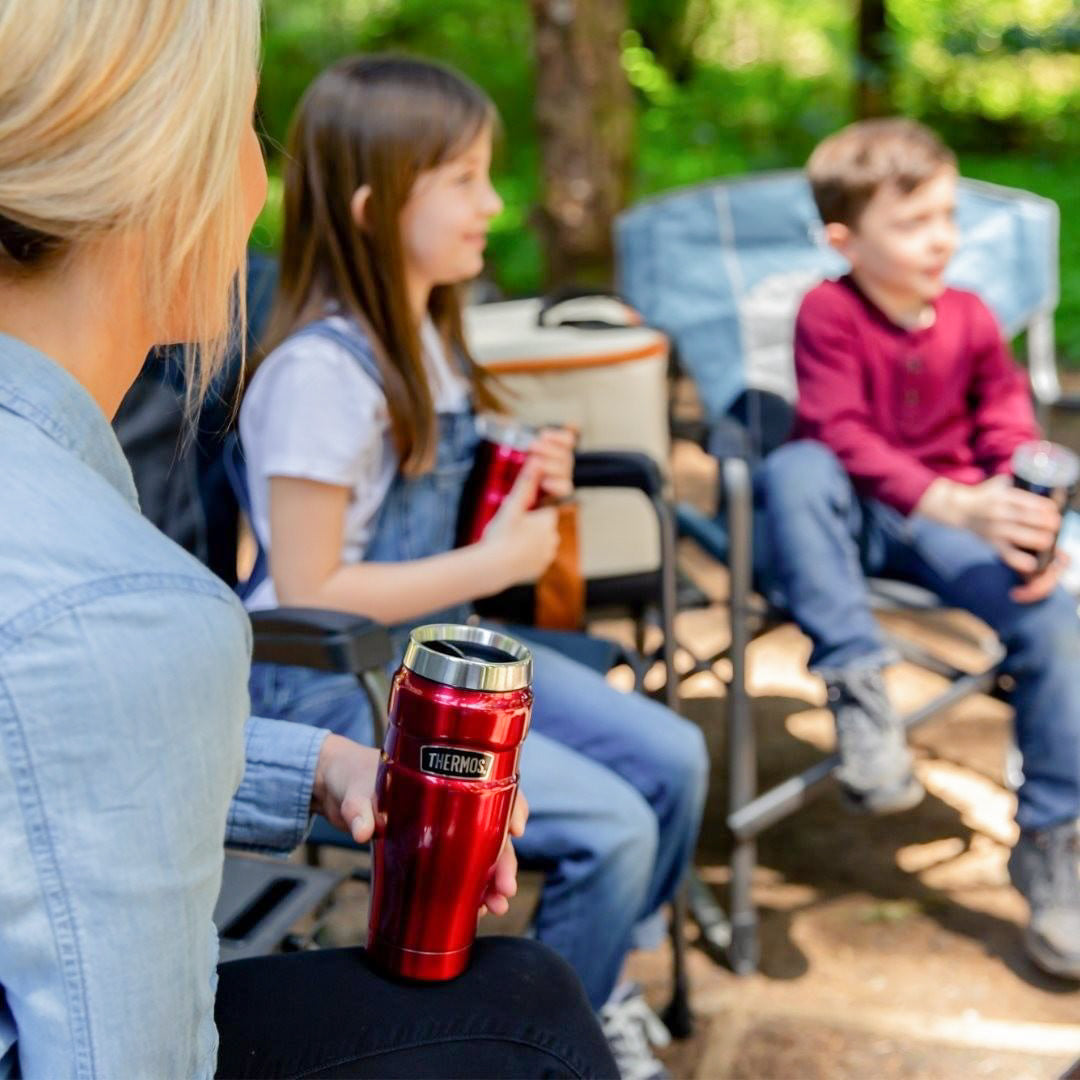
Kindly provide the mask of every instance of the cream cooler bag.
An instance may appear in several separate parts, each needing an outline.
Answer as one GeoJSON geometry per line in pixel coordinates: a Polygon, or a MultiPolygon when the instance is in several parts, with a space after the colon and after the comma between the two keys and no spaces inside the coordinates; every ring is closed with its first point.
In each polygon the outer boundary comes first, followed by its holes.
{"type": "MultiPolygon", "coordinates": [[[[540,325],[541,299],[531,299],[472,306],[465,310],[465,337],[477,362],[498,378],[497,389],[508,411],[533,425],[570,424],[579,429],[581,450],[632,450],[649,454],[668,477],[669,445],[667,396],[668,342],[662,333],[640,325],[584,326],[566,325],[566,321],[625,323],[637,316],[616,299],[589,297],[565,301],[544,315],[549,324],[540,325]],[[552,317],[563,321],[564,325],[550,325],[552,317]]],[[[652,572],[660,566],[660,539],[656,517],[647,497],[636,490],[580,490],[579,535],[583,576],[588,580],[652,572]]]]}

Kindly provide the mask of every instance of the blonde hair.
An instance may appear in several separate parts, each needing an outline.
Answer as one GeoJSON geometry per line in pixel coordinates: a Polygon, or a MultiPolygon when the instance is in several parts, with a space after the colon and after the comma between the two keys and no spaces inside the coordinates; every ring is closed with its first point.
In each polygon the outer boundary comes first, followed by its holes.
{"type": "Polygon", "coordinates": [[[880,187],[891,185],[904,194],[908,194],[947,167],[956,168],[956,157],[932,130],[907,118],[893,117],[856,122],[827,138],[814,150],[807,164],[807,172],[816,204],[824,223],[838,222],[856,228],[860,214],[880,187]]]}
{"type": "Polygon", "coordinates": [[[258,62],[259,0],[4,0],[0,12],[0,274],[41,274],[89,240],[130,229],[144,239],[140,304],[151,325],[163,332],[179,301],[188,326],[189,400],[199,399],[244,326],[243,293],[235,279],[245,246],[239,150],[258,62]]]}

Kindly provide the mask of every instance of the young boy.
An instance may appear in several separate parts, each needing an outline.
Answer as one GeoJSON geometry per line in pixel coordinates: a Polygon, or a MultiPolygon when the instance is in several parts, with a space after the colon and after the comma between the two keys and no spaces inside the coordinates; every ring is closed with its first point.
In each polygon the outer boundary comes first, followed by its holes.
{"type": "Polygon", "coordinates": [[[856,123],[824,141],[810,158],[807,170],[829,243],[850,262],[850,274],[817,286],[804,298],[795,327],[795,360],[799,393],[795,438],[764,461],[762,476],[778,583],[796,620],[813,641],[811,665],[826,681],[842,762],[838,777],[851,802],[870,813],[888,813],[914,806],[925,793],[914,776],[902,726],[886,695],[881,670],[895,659],[869,610],[865,574],[884,574],[909,579],[935,592],[946,605],[970,610],[996,630],[1006,650],[1024,779],[1017,796],[1020,837],[1008,863],[1013,883],[1029,901],[1031,916],[1024,942],[1033,959],[1049,972],[1080,979],[1080,890],[1077,819],[1080,815],[1080,624],[1076,601],[1058,587],[1062,558],[1038,573],[1034,554],[1051,548],[1060,522],[1052,501],[1010,486],[1010,457],[1018,444],[1038,436],[1025,378],[1012,361],[993,316],[974,294],[945,287],[943,275],[954,248],[955,157],[930,131],[911,121],[895,119],[856,123]]]}

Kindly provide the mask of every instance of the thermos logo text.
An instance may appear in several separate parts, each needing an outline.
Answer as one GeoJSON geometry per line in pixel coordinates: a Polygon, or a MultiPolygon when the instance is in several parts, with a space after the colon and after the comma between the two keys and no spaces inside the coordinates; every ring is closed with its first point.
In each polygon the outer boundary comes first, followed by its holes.
{"type": "Polygon", "coordinates": [[[460,779],[488,779],[494,760],[494,754],[464,749],[441,746],[422,746],[421,751],[421,771],[427,774],[460,779]]]}

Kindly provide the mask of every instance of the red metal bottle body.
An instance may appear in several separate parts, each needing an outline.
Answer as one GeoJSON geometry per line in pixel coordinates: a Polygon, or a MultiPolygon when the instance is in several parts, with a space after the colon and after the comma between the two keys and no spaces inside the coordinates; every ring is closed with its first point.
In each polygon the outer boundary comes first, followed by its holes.
{"type": "MultiPolygon", "coordinates": [[[[520,749],[529,725],[532,695],[528,686],[496,691],[451,685],[423,676],[403,664],[394,678],[389,707],[389,723],[376,785],[376,814],[379,825],[373,845],[374,860],[368,951],[377,964],[396,975],[425,981],[454,978],[467,966],[477,926],[478,910],[505,839],[517,784],[520,749]]],[[[443,627],[448,631],[486,632],[467,627],[443,627]]]]}
{"type": "Polygon", "coordinates": [[[536,434],[535,429],[506,419],[483,416],[478,418],[477,426],[481,439],[477,447],[473,466],[463,492],[457,540],[458,547],[478,541],[516,480],[528,457],[529,448],[536,434]]]}

